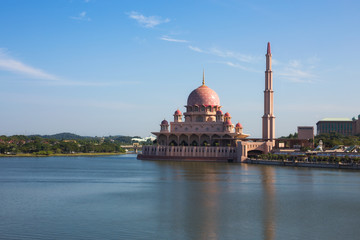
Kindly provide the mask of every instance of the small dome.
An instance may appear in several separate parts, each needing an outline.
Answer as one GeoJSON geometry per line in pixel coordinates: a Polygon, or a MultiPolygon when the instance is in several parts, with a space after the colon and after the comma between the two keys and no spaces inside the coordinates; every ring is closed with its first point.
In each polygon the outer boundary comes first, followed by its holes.
{"type": "Polygon", "coordinates": [[[175,111],[174,115],[182,115],[181,111],[179,109],[175,111]]]}
{"type": "Polygon", "coordinates": [[[168,122],[164,119],[161,123],[161,125],[168,125],[168,122]]]}
{"type": "Polygon", "coordinates": [[[238,128],[242,129],[243,127],[239,122],[236,124],[236,128],[238,128]]]}
{"type": "Polygon", "coordinates": [[[191,92],[188,98],[187,103],[188,106],[198,105],[213,106],[220,106],[220,101],[218,96],[216,92],[210,88],[205,85],[202,85],[191,92]]]}
{"type": "Polygon", "coordinates": [[[225,123],[225,125],[232,125],[231,121],[229,120],[228,119],[225,123]]]}
{"type": "Polygon", "coordinates": [[[220,110],[219,110],[215,113],[218,115],[222,115],[224,113],[220,110]]]}
{"type": "Polygon", "coordinates": [[[227,117],[231,117],[229,113],[227,111],[224,116],[227,117]]]}

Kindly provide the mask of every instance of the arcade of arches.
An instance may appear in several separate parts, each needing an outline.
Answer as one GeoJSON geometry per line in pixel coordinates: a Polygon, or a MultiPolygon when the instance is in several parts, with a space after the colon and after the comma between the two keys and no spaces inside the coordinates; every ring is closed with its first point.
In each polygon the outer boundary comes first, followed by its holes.
{"type": "Polygon", "coordinates": [[[184,134],[186,133],[178,134],[174,134],[171,133],[167,134],[159,134],[157,138],[157,144],[164,146],[231,146],[235,146],[234,140],[232,136],[228,134],[196,134],[192,133],[184,134]]]}

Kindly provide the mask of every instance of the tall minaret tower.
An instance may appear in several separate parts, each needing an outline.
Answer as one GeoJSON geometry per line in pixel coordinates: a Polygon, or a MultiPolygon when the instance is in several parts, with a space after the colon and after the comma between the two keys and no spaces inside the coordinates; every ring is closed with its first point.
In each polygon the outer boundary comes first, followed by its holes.
{"type": "Polygon", "coordinates": [[[264,102],[264,116],[262,117],[263,121],[262,130],[263,131],[262,136],[263,140],[267,141],[271,141],[274,146],[275,142],[275,117],[273,113],[273,82],[271,66],[271,59],[272,55],[271,54],[270,43],[269,41],[267,47],[266,62],[265,81],[264,102]]]}

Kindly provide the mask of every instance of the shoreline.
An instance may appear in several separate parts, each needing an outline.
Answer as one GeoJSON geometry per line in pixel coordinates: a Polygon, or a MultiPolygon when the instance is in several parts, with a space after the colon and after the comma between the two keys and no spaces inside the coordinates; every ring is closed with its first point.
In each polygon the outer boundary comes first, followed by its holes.
{"type": "Polygon", "coordinates": [[[55,154],[43,155],[39,155],[27,153],[11,155],[5,154],[0,154],[0,158],[3,157],[45,157],[64,156],[68,157],[73,156],[101,156],[120,155],[129,154],[127,153],[115,152],[117,153],[85,153],[61,154],[55,154]]]}
{"type": "MultiPolygon", "coordinates": [[[[360,170],[360,164],[354,163],[330,163],[308,162],[283,160],[274,160],[252,159],[249,158],[241,162],[230,162],[234,164],[246,164],[278,166],[291,167],[314,168],[339,169],[350,170],[360,170]]],[[[220,163],[229,162],[228,160],[224,159],[220,159],[214,160],[216,159],[202,158],[170,158],[166,156],[148,156],[144,157],[143,155],[139,154],[137,157],[138,160],[162,161],[166,161],[173,162],[171,161],[180,162],[215,162],[220,163]]]]}
{"type": "Polygon", "coordinates": [[[246,159],[246,160],[241,163],[244,163],[249,164],[270,165],[277,166],[294,167],[298,167],[319,168],[340,169],[359,170],[360,170],[360,164],[346,163],[327,163],[307,162],[280,161],[276,160],[262,160],[246,159]]]}

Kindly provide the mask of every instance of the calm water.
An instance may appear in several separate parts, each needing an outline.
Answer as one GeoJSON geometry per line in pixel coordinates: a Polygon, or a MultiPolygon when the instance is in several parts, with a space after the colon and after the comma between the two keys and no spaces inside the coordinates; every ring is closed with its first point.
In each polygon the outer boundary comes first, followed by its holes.
{"type": "Polygon", "coordinates": [[[293,168],[232,164],[163,162],[143,161],[136,160],[135,155],[91,157],[5,158],[0,158],[0,239],[7,239],[245,239],[285,239],[360,239],[360,172],[332,170],[293,168]]]}

